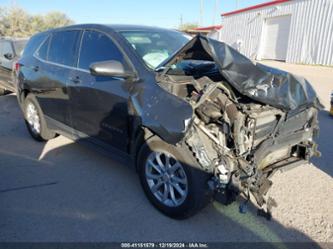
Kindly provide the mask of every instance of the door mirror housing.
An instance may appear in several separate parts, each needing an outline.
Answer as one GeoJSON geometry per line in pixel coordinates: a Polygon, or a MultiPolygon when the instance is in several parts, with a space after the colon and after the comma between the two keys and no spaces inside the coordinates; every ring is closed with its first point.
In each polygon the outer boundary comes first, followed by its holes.
{"type": "Polygon", "coordinates": [[[101,76],[106,76],[123,78],[127,78],[134,77],[134,73],[126,71],[122,63],[118,61],[112,60],[108,61],[97,62],[90,65],[90,71],[92,75],[101,76]]]}
{"type": "Polygon", "coordinates": [[[14,58],[13,54],[11,53],[7,53],[3,55],[6,59],[11,60],[14,58]]]}

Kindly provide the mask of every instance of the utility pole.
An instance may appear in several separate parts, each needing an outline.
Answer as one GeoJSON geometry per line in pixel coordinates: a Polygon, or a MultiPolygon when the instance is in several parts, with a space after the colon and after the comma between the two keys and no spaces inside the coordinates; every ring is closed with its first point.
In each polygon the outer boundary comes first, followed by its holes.
{"type": "Polygon", "coordinates": [[[200,15],[199,26],[203,26],[203,22],[204,8],[204,0],[200,0],[200,15]]]}
{"type": "Polygon", "coordinates": [[[183,14],[181,14],[180,17],[180,23],[179,27],[182,28],[183,28],[183,14]]]}
{"type": "Polygon", "coordinates": [[[240,8],[239,7],[239,0],[236,0],[236,9],[240,8]]]}

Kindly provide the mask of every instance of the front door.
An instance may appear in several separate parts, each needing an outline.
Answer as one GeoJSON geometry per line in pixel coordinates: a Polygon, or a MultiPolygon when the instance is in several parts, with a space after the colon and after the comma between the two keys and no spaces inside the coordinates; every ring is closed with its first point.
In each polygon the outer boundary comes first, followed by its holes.
{"type": "Polygon", "coordinates": [[[116,60],[126,65],[123,55],[108,35],[97,31],[90,30],[86,30],[83,34],[78,64],[78,69],[72,72],[68,85],[68,89],[70,97],[70,113],[74,129],[76,130],[78,136],[82,139],[88,139],[100,143],[111,145],[126,152],[128,141],[128,110],[127,103],[129,95],[128,89],[130,83],[122,79],[114,77],[98,76],[92,76],[88,68],[92,63],[97,62],[111,60],[116,60]]]}

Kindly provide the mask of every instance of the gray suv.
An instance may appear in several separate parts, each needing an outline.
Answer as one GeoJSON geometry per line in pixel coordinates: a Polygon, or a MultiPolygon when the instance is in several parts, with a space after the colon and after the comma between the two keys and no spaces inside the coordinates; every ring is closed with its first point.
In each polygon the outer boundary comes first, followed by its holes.
{"type": "Polygon", "coordinates": [[[6,91],[15,92],[14,75],[15,67],[18,60],[23,50],[26,43],[27,43],[28,39],[18,39],[4,38],[0,38],[0,95],[6,94],[6,91]]]}

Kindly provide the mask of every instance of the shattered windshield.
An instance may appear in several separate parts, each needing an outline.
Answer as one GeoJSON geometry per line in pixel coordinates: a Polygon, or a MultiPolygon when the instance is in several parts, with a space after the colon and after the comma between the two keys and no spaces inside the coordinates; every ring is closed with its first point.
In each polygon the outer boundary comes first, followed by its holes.
{"type": "Polygon", "coordinates": [[[132,46],[140,57],[141,57],[148,67],[152,69],[156,69],[161,63],[178,50],[182,47],[189,41],[189,37],[179,32],[175,31],[171,31],[165,30],[167,31],[120,31],[119,33],[123,35],[126,39],[132,46]]]}

